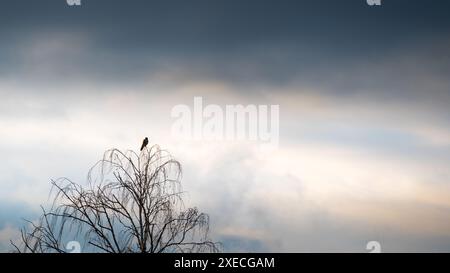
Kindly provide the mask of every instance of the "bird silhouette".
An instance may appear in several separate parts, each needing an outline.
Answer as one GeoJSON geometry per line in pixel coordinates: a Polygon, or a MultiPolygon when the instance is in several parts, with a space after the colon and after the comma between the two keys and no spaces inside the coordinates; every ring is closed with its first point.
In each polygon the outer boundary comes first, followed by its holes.
{"type": "Polygon", "coordinates": [[[148,137],[144,137],[146,138],[144,139],[140,150],[141,151],[147,146],[149,142],[148,137]]]}

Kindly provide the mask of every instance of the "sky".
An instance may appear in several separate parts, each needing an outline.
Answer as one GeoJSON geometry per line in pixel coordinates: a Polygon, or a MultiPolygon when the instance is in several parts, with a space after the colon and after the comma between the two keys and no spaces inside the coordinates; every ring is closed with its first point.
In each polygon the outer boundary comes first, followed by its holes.
{"type": "Polygon", "coordinates": [[[384,252],[450,252],[450,67],[450,2],[442,0],[382,0],[382,6],[370,6],[363,0],[258,0],[229,1],[221,0],[82,0],[82,6],[68,6],[64,0],[0,0],[0,150],[0,251],[9,251],[9,239],[17,237],[24,218],[31,219],[39,215],[40,205],[48,203],[51,178],[67,177],[81,184],[85,183],[88,170],[110,148],[138,150],[144,137],[170,151],[183,165],[183,188],[188,192],[187,203],[209,214],[211,218],[211,237],[224,243],[225,251],[252,252],[365,252],[368,241],[379,241],[384,252]],[[279,146],[265,151],[256,141],[221,141],[180,139],[170,132],[174,121],[170,111],[177,105],[193,106],[195,97],[202,97],[204,105],[279,105],[279,146]]]}

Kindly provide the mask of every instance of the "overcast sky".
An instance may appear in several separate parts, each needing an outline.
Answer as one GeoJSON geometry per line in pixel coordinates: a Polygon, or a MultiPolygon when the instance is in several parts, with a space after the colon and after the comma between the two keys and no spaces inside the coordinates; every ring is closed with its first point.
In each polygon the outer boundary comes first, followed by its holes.
{"type": "Polygon", "coordinates": [[[0,250],[6,251],[23,218],[36,218],[40,204],[47,203],[51,178],[66,177],[83,184],[88,170],[108,148],[138,149],[144,136],[170,151],[183,165],[183,181],[189,203],[210,214],[212,237],[225,243],[225,251],[366,251],[366,242],[380,241],[384,251],[450,251],[450,45],[450,5],[449,1],[385,0],[377,7],[368,6],[365,0],[268,1],[166,0],[83,0],[81,7],[69,7],[64,0],[0,0],[0,148],[0,250]],[[171,135],[171,109],[178,104],[193,105],[194,96],[203,97],[204,104],[259,104],[280,106],[280,146],[274,151],[262,151],[254,142],[198,141],[181,140],[171,135]]]}

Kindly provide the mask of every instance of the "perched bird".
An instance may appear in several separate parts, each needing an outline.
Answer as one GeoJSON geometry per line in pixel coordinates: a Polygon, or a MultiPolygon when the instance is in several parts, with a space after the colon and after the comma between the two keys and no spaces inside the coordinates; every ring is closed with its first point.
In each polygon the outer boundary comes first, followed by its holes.
{"type": "Polygon", "coordinates": [[[140,151],[141,151],[148,145],[149,141],[147,137],[145,137],[145,139],[143,141],[140,151]]]}

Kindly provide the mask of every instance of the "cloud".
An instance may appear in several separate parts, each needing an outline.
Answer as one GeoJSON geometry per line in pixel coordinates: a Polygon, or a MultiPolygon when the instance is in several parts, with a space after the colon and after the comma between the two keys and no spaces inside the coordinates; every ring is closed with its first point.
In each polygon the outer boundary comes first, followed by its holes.
{"type": "Polygon", "coordinates": [[[10,1],[0,9],[0,58],[5,61],[0,64],[0,153],[3,159],[0,168],[0,199],[8,201],[0,215],[1,238],[13,236],[17,217],[34,217],[30,211],[47,201],[50,179],[64,176],[83,184],[88,170],[108,148],[137,149],[144,136],[170,150],[184,165],[184,185],[190,203],[211,214],[213,236],[223,241],[228,249],[238,251],[365,251],[366,241],[379,240],[387,251],[428,251],[448,249],[450,230],[447,212],[449,208],[450,118],[448,107],[450,101],[449,64],[443,56],[449,56],[449,22],[444,3],[432,4],[421,1],[398,1],[384,5],[381,11],[370,10],[361,0],[350,3],[288,1],[270,9],[272,2],[231,4],[227,1],[162,2],[138,1],[125,5],[120,1],[86,1],[79,12],[73,12],[63,3],[10,1]],[[256,143],[200,142],[184,142],[170,136],[172,121],[170,110],[177,104],[192,105],[194,96],[202,96],[207,104],[280,104],[280,149],[269,153],[258,151],[256,143]],[[25,21],[10,15],[26,6],[32,8],[25,21]],[[411,28],[411,22],[419,13],[424,19],[411,28]],[[333,13],[323,7],[324,3],[333,7],[333,13]]]}
{"type": "Polygon", "coordinates": [[[243,253],[248,252],[267,252],[268,250],[264,245],[264,243],[260,241],[256,240],[248,239],[248,237],[227,236],[223,236],[218,238],[222,244],[224,251],[228,252],[232,252],[234,253],[239,252],[243,253]]]}
{"type": "MultiPolygon", "coordinates": [[[[445,211],[449,208],[448,197],[448,147],[445,142],[438,144],[419,132],[446,131],[444,120],[432,123],[417,110],[412,112],[401,104],[380,106],[367,98],[360,97],[358,103],[330,95],[305,91],[301,94],[288,96],[289,90],[271,95],[271,100],[246,94],[239,95],[233,84],[194,82],[188,85],[166,87],[162,85],[160,90],[171,90],[159,95],[145,92],[145,85],[133,90],[121,90],[117,87],[110,92],[95,92],[87,90],[67,100],[65,96],[45,100],[43,96],[33,99],[51,109],[55,105],[66,105],[63,116],[53,116],[11,115],[2,116],[0,122],[8,129],[1,137],[1,151],[9,157],[6,165],[2,166],[2,196],[36,206],[46,202],[50,179],[65,176],[83,184],[88,170],[100,157],[104,150],[113,146],[126,149],[139,146],[141,140],[138,136],[149,135],[152,142],[159,143],[181,161],[184,167],[184,187],[188,194],[189,203],[210,214],[215,238],[223,238],[231,250],[246,251],[253,246],[255,251],[363,251],[368,240],[389,238],[386,250],[412,250],[411,245],[420,246],[420,250],[433,250],[433,245],[420,245],[419,241],[447,240],[449,233],[445,211]],[[271,153],[258,152],[257,146],[247,143],[183,142],[170,138],[170,109],[176,103],[192,104],[193,94],[205,94],[209,103],[275,102],[281,105],[282,124],[280,149],[271,153]],[[424,221],[416,223],[418,217],[424,221]]],[[[439,117],[442,109],[435,109],[439,117]]],[[[21,94],[19,89],[10,94],[21,94]]]]}

